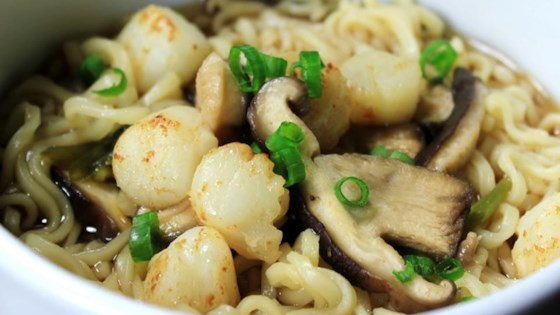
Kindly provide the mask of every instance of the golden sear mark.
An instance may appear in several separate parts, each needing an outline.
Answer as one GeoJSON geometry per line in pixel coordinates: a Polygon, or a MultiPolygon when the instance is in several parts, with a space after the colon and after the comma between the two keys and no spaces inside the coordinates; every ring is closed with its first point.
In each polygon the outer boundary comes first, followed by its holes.
{"type": "Polygon", "coordinates": [[[176,38],[177,28],[171,19],[165,16],[164,12],[157,7],[152,5],[141,12],[139,19],[139,24],[145,24],[148,28],[149,32],[158,33],[163,35],[167,35],[168,42],[171,42],[176,38]]]}
{"type": "Polygon", "coordinates": [[[155,151],[151,150],[149,150],[146,155],[142,158],[142,162],[149,163],[151,160],[155,155],[155,151]]]}
{"type": "Polygon", "coordinates": [[[168,133],[169,128],[170,129],[177,129],[179,128],[181,124],[177,121],[166,117],[166,116],[162,114],[159,114],[156,116],[144,123],[142,127],[153,128],[160,128],[165,137],[168,133]]]}

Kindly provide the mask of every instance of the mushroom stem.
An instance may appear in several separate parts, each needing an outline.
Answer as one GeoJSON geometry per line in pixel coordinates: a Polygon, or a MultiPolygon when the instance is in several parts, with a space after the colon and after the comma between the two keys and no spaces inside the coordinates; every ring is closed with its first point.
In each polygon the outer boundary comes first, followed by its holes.
{"type": "Polygon", "coordinates": [[[262,87],[253,99],[250,107],[247,113],[247,119],[251,128],[252,133],[255,139],[262,143],[273,133],[278,129],[281,123],[286,121],[297,124],[303,131],[305,136],[303,141],[299,147],[302,157],[312,157],[317,155],[320,151],[317,139],[313,133],[297,115],[291,110],[298,107],[298,111],[302,112],[304,107],[308,107],[307,89],[304,83],[297,79],[289,77],[281,77],[269,81],[262,87]]]}

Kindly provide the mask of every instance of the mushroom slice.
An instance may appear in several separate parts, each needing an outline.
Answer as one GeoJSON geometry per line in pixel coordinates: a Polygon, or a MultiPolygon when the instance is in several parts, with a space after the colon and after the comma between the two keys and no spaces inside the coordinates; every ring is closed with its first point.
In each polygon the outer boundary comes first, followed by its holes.
{"type": "MultiPolygon", "coordinates": [[[[313,228],[321,237],[321,254],[335,269],[354,283],[369,291],[383,290],[390,294],[392,303],[396,310],[411,312],[426,310],[448,304],[453,300],[456,288],[452,282],[444,281],[438,284],[429,282],[419,276],[404,284],[399,282],[391,272],[404,269],[404,261],[400,254],[391,246],[384,239],[426,251],[437,257],[453,255],[460,237],[468,207],[472,198],[472,191],[469,185],[446,174],[406,164],[396,160],[358,154],[315,156],[319,153],[317,140],[312,132],[290,109],[290,103],[302,105],[306,98],[305,87],[298,79],[279,78],[266,83],[254,98],[248,113],[248,118],[253,134],[262,141],[272,134],[284,120],[300,125],[306,137],[300,145],[300,151],[306,167],[307,178],[299,186],[303,196],[303,210],[299,212],[304,225],[313,228]],[[335,182],[346,176],[360,176],[365,180],[371,191],[371,200],[366,207],[356,210],[346,208],[335,198],[334,189],[335,182]]],[[[292,194],[290,198],[295,198],[297,194],[292,194]]]]}
{"type": "Polygon", "coordinates": [[[255,97],[254,97],[247,113],[247,119],[251,128],[251,131],[255,139],[264,144],[266,138],[272,134],[280,125],[284,121],[289,121],[295,123],[302,128],[305,136],[303,142],[299,147],[303,156],[314,156],[319,153],[319,143],[313,133],[293,111],[299,114],[304,114],[309,108],[309,101],[307,95],[307,88],[302,81],[294,78],[286,77],[280,77],[269,81],[261,88],[255,97]]]}
{"type": "Polygon", "coordinates": [[[347,152],[356,152],[369,154],[372,149],[379,145],[384,145],[389,151],[397,150],[405,153],[413,158],[417,155],[424,145],[424,134],[421,128],[415,124],[404,124],[383,127],[373,126],[363,126],[357,125],[352,127],[348,133],[341,139],[339,146],[340,151],[347,152]]]}
{"type": "Polygon", "coordinates": [[[465,165],[475,147],[479,136],[484,114],[484,106],[483,101],[486,94],[486,88],[470,71],[464,68],[457,68],[454,73],[452,88],[453,100],[455,105],[451,114],[448,119],[444,122],[440,132],[436,135],[434,140],[421,151],[416,158],[416,164],[435,170],[451,173],[458,171],[461,167],[465,165]]]}
{"type": "Polygon", "coordinates": [[[406,164],[399,161],[373,156],[354,154],[340,155],[324,155],[316,157],[307,167],[308,175],[301,187],[305,205],[301,213],[304,223],[321,235],[321,249],[323,258],[357,285],[367,290],[383,290],[389,293],[394,307],[401,311],[414,312],[434,308],[450,303],[454,296],[455,287],[452,282],[444,281],[438,284],[429,282],[419,276],[403,285],[391,272],[405,268],[402,257],[388,242],[408,247],[425,252],[437,258],[453,256],[462,233],[464,222],[472,197],[472,189],[467,183],[446,174],[406,164]],[[370,193],[370,200],[364,208],[347,208],[338,201],[333,191],[336,181],[347,176],[357,176],[367,183],[370,193]]]}
{"type": "Polygon", "coordinates": [[[94,234],[99,238],[107,241],[112,239],[117,236],[120,232],[130,227],[130,221],[124,214],[128,210],[122,208],[129,206],[124,204],[120,201],[118,188],[112,185],[91,180],[85,180],[73,181],[57,168],[53,167],[51,173],[53,183],[61,189],[68,198],[73,208],[80,211],[75,211],[77,219],[89,233],[94,227],[94,234]]]}

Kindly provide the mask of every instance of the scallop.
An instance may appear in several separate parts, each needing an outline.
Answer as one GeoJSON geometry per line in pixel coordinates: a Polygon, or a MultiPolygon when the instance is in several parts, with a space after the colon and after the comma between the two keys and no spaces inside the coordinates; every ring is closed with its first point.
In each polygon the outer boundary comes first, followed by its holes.
{"type": "Polygon", "coordinates": [[[174,71],[181,79],[183,83],[189,83],[194,77],[197,70],[206,56],[210,53],[211,49],[207,39],[201,31],[182,16],[170,9],[154,5],[150,5],[135,14],[122,30],[117,39],[124,47],[130,57],[138,89],[142,93],[146,92],[154,83],[168,72],[174,71]]]}
{"type": "Polygon", "coordinates": [[[560,192],[547,197],[520,218],[517,228],[517,232],[518,238],[513,247],[512,252],[512,257],[518,273],[519,277],[527,276],[548,265],[560,257],[560,192]]]}
{"type": "Polygon", "coordinates": [[[199,113],[195,108],[182,105],[175,105],[154,113],[137,122],[126,130],[119,138],[114,148],[113,155],[113,170],[117,184],[136,204],[155,210],[170,207],[180,202],[188,196],[194,172],[203,155],[219,144],[216,138],[203,124],[199,113]]]}
{"type": "Polygon", "coordinates": [[[416,61],[407,59],[384,52],[372,50],[367,50],[353,56],[342,65],[341,70],[348,82],[352,103],[351,122],[358,124],[376,124],[399,123],[410,121],[415,113],[423,84],[420,69],[416,61]]]}
{"type": "Polygon", "coordinates": [[[239,292],[236,280],[236,274],[231,251],[224,239],[216,230],[209,227],[196,227],[187,231],[174,241],[164,250],[153,257],[148,266],[147,274],[144,284],[144,299],[149,302],[166,307],[182,309],[186,306],[205,313],[223,304],[235,306],[239,301],[239,292]]]}
{"type": "Polygon", "coordinates": [[[289,201],[289,191],[283,187],[284,179],[273,172],[273,164],[265,154],[254,154],[249,146],[241,143],[232,143],[213,150],[205,156],[196,170],[190,194],[193,208],[200,223],[215,228],[223,235],[229,246],[246,258],[259,259],[270,263],[276,260],[280,255],[279,247],[282,237],[282,232],[273,225],[286,214],[289,201]]]}

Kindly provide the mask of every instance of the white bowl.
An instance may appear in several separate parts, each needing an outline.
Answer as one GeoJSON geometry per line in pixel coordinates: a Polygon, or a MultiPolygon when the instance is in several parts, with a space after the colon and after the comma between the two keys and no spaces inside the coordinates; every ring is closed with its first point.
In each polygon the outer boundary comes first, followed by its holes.
{"type": "MultiPolygon", "coordinates": [[[[498,49],[503,52],[541,83],[556,100],[560,100],[560,65],[557,60],[560,43],[556,38],[560,31],[560,20],[556,17],[560,9],[560,1],[539,1],[473,0],[469,1],[453,0],[426,0],[420,1],[442,15],[451,26],[460,32],[498,49]]],[[[36,313],[59,314],[176,314],[163,309],[143,304],[110,292],[75,276],[36,255],[0,226],[0,314],[31,314],[36,313]]],[[[147,4],[146,0],[132,2],[104,0],[86,1],[60,0],[55,1],[28,0],[19,2],[11,1],[0,1],[0,12],[4,13],[0,21],[1,48],[0,56],[0,96],[4,96],[10,87],[38,67],[48,53],[63,39],[93,31],[100,28],[121,16],[147,4]]],[[[560,284],[557,280],[560,273],[560,261],[529,277],[488,297],[430,312],[436,314],[511,314],[522,310],[526,312],[555,295],[560,295],[560,284]]],[[[167,0],[155,2],[171,5],[188,2],[167,0]]]]}

